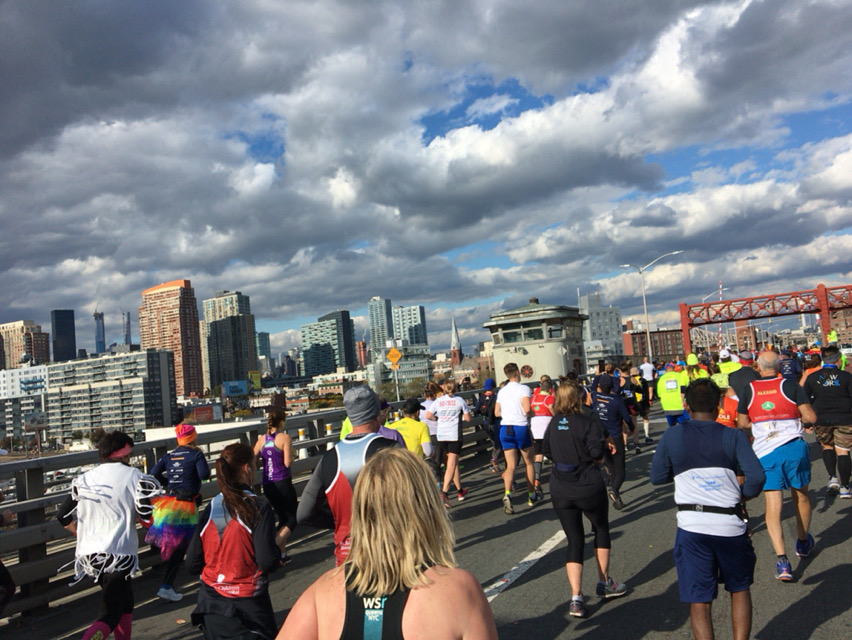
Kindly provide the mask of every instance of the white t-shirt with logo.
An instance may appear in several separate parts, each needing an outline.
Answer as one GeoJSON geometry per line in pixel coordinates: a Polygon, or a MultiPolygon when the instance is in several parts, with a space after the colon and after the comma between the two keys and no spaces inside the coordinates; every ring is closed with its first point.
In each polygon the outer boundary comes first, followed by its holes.
{"type": "Polygon", "coordinates": [[[457,441],[460,435],[459,424],[459,418],[462,414],[470,413],[470,409],[464,400],[457,396],[451,396],[445,395],[436,399],[431,406],[429,410],[437,419],[437,428],[436,433],[438,441],[457,441]]]}
{"type": "Polygon", "coordinates": [[[644,363],[639,366],[639,368],[642,373],[642,377],[649,382],[653,382],[655,369],[651,363],[644,363]]]}
{"type": "Polygon", "coordinates": [[[524,426],[528,425],[528,419],[525,411],[522,405],[522,398],[532,398],[532,392],[529,387],[518,382],[510,381],[499,391],[496,400],[500,406],[502,425],[520,426],[524,426]]]}

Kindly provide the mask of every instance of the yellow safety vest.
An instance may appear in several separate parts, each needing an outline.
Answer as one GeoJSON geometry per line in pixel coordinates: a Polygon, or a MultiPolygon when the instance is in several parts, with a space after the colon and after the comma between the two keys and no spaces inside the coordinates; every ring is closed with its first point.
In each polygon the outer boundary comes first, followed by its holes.
{"type": "Polygon", "coordinates": [[[659,377],[657,384],[657,394],[664,412],[673,412],[682,411],[684,407],[681,399],[680,386],[680,374],[674,371],[670,371],[659,377]]]}

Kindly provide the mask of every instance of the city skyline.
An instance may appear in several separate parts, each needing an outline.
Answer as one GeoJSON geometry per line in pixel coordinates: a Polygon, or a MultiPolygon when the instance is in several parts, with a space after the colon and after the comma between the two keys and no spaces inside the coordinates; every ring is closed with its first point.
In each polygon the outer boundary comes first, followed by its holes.
{"type": "Polygon", "coordinates": [[[531,296],[556,305],[576,306],[578,295],[600,292],[603,304],[621,307],[623,320],[643,318],[639,275],[624,264],[644,265],[677,250],[645,273],[649,317],[659,326],[676,326],[679,302],[697,303],[723,281],[729,299],[852,282],[852,18],[844,2],[799,0],[674,3],[539,2],[523,8],[507,1],[403,4],[379,1],[360,3],[174,3],[155,11],[133,2],[93,3],[84,1],[48,7],[38,3],[0,3],[0,92],[0,216],[4,231],[0,246],[0,324],[25,320],[48,328],[51,308],[75,310],[77,346],[94,352],[94,311],[105,314],[106,344],[124,342],[120,312],[138,307],[141,290],[180,278],[191,280],[200,300],[222,290],[240,290],[252,298],[257,331],[268,332],[274,354],[297,345],[300,327],[330,309],[349,309],[358,339],[368,326],[367,303],[372,296],[424,307],[433,351],[448,349],[453,316],[465,350],[489,337],[481,325],[494,313],[522,305],[531,296]]]}

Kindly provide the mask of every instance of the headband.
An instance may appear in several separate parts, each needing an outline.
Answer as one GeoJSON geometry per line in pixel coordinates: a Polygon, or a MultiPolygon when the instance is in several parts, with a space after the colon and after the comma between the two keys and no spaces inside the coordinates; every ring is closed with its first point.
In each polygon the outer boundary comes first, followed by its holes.
{"type": "Polygon", "coordinates": [[[107,457],[108,460],[118,459],[129,455],[132,451],[132,447],[130,444],[126,444],[124,447],[114,452],[107,457]]]}

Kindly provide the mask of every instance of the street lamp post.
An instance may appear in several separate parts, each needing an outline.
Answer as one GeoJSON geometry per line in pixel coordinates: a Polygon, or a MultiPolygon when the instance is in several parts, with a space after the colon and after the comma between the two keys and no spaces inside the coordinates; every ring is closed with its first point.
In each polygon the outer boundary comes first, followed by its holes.
{"type": "MultiPolygon", "coordinates": [[[[729,290],[729,287],[725,287],[723,288],[719,288],[704,296],[701,300],[702,304],[710,297],[718,293],[720,301],[722,300],[721,292],[729,290]]],[[[706,346],[707,350],[710,348],[709,337],[706,346]]],[[[721,342],[721,323],[720,326],[720,335],[719,339],[721,342]]],[[[720,281],[720,285],[722,284],[720,281]]],[[[721,350],[721,344],[720,347],[721,350]]]]}
{"type": "Polygon", "coordinates": [[[641,268],[633,264],[625,264],[619,265],[624,268],[629,267],[635,268],[639,272],[641,281],[643,305],[644,313],[647,348],[649,361],[653,361],[649,324],[649,319],[646,298],[646,290],[644,276],[644,272],[650,267],[663,258],[683,253],[682,249],[676,251],[667,253],[660,256],[641,268]]]}

